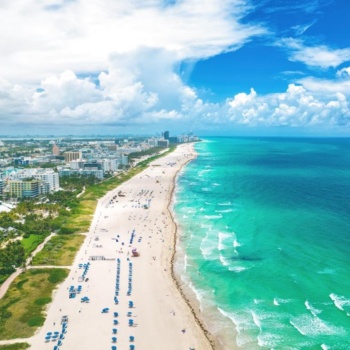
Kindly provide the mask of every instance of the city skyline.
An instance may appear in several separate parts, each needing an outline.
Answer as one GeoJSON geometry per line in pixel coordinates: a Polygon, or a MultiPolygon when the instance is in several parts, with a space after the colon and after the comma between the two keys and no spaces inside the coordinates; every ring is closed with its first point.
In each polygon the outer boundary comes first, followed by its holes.
{"type": "Polygon", "coordinates": [[[83,2],[75,0],[22,0],[17,2],[3,1],[0,7],[0,23],[3,39],[0,45],[2,56],[0,68],[0,134],[16,135],[25,134],[45,135],[50,134],[149,134],[153,131],[172,130],[172,135],[184,130],[193,130],[199,135],[332,136],[348,136],[350,127],[350,44],[346,36],[350,26],[346,18],[350,5],[340,0],[312,0],[287,2],[279,0],[183,1],[135,1],[87,0],[83,2]]]}

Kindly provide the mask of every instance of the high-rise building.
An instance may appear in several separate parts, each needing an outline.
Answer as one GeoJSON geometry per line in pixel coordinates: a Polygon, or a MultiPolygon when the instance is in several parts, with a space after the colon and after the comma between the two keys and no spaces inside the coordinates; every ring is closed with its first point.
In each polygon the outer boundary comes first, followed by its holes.
{"type": "Polygon", "coordinates": [[[165,131],[163,135],[163,136],[165,140],[169,140],[169,131],[165,131]]]}
{"type": "Polygon", "coordinates": [[[55,156],[59,156],[60,152],[60,149],[55,143],[52,148],[52,154],[55,156]]]}
{"type": "Polygon", "coordinates": [[[20,198],[34,198],[38,196],[40,192],[40,185],[41,181],[38,179],[32,179],[28,180],[10,180],[8,181],[9,193],[11,197],[20,198]]]}
{"type": "Polygon", "coordinates": [[[169,147],[169,141],[167,140],[158,140],[157,146],[159,147],[163,147],[165,148],[169,147]]]}
{"type": "Polygon", "coordinates": [[[64,152],[63,156],[64,156],[65,161],[68,162],[79,159],[83,158],[82,157],[82,152],[80,151],[76,152],[64,152]]]}

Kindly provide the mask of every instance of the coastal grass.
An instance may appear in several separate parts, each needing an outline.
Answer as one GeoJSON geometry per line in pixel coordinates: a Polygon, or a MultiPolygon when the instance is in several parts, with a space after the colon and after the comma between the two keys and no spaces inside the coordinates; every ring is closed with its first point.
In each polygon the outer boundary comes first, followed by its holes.
{"type": "Polygon", "coordinates": [[[14,343],[16,344],[0,345],[0,350],[24,350],[29,348],[31,346],[27,343],[14,343]]]}
{"type": "Polygon", "coordinates": [[[59,266],[70,266],[73,262],[76,254],[83,242],[85,238],[85,236],[77,234],[71,235],[60,235],[54,236],[48,241],[43,249],[39,252],[35,256],[32,261],[32,265],[36,266],[40,265],[59,266]]]}
{"type": "Polygon", "coordinates": [[[46,236],[44,235],[31,234],[29,237],[23,238],[21,241],[21,243],[24,248],[25,252],[25,256],[28,257],[41,243],[45,240],[46,236]]]}
{"type": "Polygon", "coordinates": [[[22,273],[15,279],[6,293],[0,301],[0,339],[7,339],[26,338],[32,336],[37,328],[43,325],[45,318],[45,307],[51,300],[52,292],[68,275],[69,270],[65,269],[51,268],[53,269],[30,269],[22,273]]]}

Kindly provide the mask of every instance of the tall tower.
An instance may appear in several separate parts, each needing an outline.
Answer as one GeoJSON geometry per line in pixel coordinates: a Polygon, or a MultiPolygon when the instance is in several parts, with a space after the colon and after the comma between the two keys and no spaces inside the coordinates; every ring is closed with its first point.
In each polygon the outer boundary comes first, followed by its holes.
{"type": "Polygon", "coordinates": [[[165,140],[169,140],[169,131],[165,131],[164,134],[164,138],[165,140]]]}
{"type": "Polygon", "coordinates": [[[59,148],[55,143],[52,148],[52,154],[55,156],[59,156],[60,150],[59,148]]]}

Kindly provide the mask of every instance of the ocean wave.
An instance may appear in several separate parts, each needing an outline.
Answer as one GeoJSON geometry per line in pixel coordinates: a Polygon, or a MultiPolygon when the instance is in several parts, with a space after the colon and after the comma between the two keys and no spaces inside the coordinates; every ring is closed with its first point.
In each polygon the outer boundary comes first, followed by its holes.
{"type": "Polygon", "coordinates": [[[236,237],[233,242],[233,247],[235,248],[241,246],[241,244],[237,241],[236,237]]]}
{"type": "Polygon", "coordinates": [[[225,239],[230,238],[231,238],[231,235],[226,233],[219,232],[218,237],[218,250],[220,251],[226,249],[224,248],[228,248],[224,243],[225,239]]]}
{"type": "Polygon", "coordinates": [[[231,266],[230,268],[229,266],[229,271],[232,271],[238,273],[242,272],[249,269],[249,268],[241,266],[231,266]]]}
{"type": "Polygon", "coordinates": [[[331,293],[329,296],[333,302],[334,304],[339,310],[344,311],[344,307],[350,307],[350,299],[347,299],[343,296],[339,296],[334,293],[331,293]]]}
{"type": "Polygon", "coordinates": [[[212,183],[212,186],[221,186],[221,184],[217,183],[212,183]]]}
{"type": "Polygon", "coordinates": [[[259,334],[257,338],[259,346],[265,348],[269,348],[269,349],[280,346],[284,339],[283,335],[279,335],[271,333],[266,332],[262,332],[264,333],[259,334]]]}
{"type": "Polygon", "coordinates": [[[228,206],[232,205],[231,202],[224,202],[222,203],[218,203],[219,206],[228,206]]]}
{"type": "Polygon", "coordinates": [[[282,304],[286,304],[290,303],[294,301],[293,299],[287,299],[277,298],[278,297],[274,298],[273,303],[276,306],[278,306],[282,304]]]}
{"type": "Polygon", "coordinates": [[[223,217],[220,213],[220,215],[205,215],[205,218],[208,219],[221,219],[223,217]]]}
{"type": "Polygon", "coordinates": [[[234,210],[232,209],[227,209],[223,210],[215,210],[215,212],[220,213],[226,213],[231,212],[234,210]]]}
{"type": "Polygon", "coordinates": [[[223,266],[227,266],[226,267],[230,265],[230,261],[221,254],[220,253],[219,258],[223,266]]]}
{"type": "Polygon", "coordinates": [[[200,226],[202,228],[206,228],[210,230],[212,227],[213,226],[209,224],[205,224],[201,223],[200,226]]]}
{"type": "Polygon", "coordinates": [[[301,334],[305,336],[310,336],[312,337],[330,335],[345,335],[346,331],[342,327],[338,327],[324,321],[317,317],[304,314],[294,318],[290,320],[290,324],[301,334]]]}
{"type": "Polygon", "coordinates": [[[261,325],[261,321],[258,316],[253,310],[251,313],[252,314],[252,318],[254,323],[259,329],[260,333],[262,330],[261,325]]]}
{"type": "Polygon", "coordinates": [[[204,192],[211,192],[214,190],[212,188],[204,187],[200,189],[204,192]]]}
{"type": "Polygon", "coordinates": [[[202,177],[204,173],[207,173],[212,171],[212,169],[205,169],[198,172],[198,174],[199,177],[202,177]]]}
{"type": "Polygon", "coordinates": [[[305,304],[306,309],[310,311],[313,316],[315,317],[323,311],[318,309],[317,309],[310,304],[309,301],[306,300],[304,304],[305,304]]]}
{"type": "Polygon", "coordinates": [[[209,230],[208,230],[206,235],[201,242],[200,247],[200,248],[202,255],[205,259],[206,260],[214,260],[217,258],[217,254],[213,254],[216,252],[217,252],[215,245],[212,244],[212,240],[210,239],[209,230]]]}

